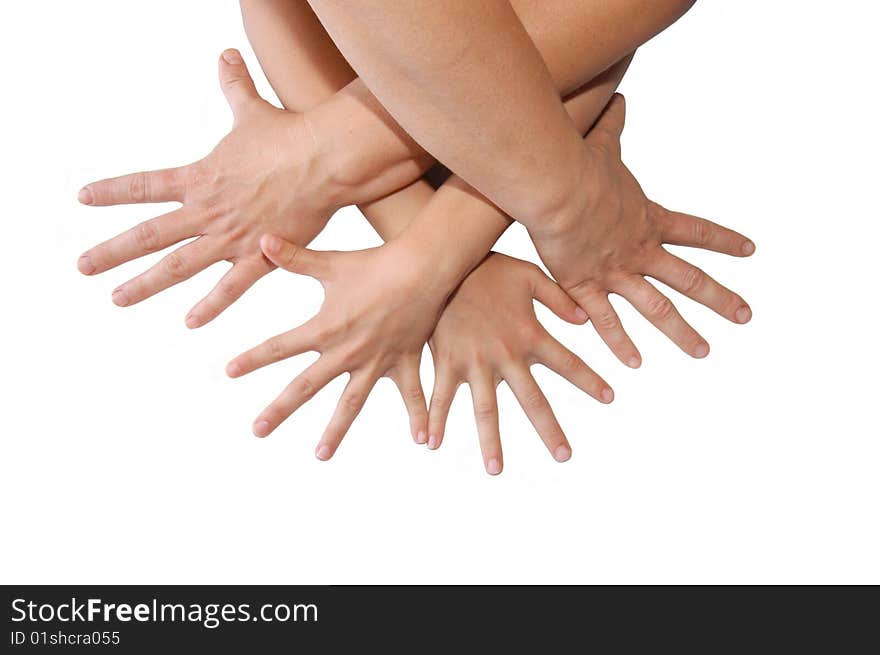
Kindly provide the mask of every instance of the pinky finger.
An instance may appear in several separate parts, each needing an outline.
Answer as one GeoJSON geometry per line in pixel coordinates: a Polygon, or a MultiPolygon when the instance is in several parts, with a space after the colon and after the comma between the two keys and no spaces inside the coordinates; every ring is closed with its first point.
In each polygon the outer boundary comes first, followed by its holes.
{"type": "Polygon", "coordinates": [[[743,235],[706,219],[683,213],[666,211],[666,220],[662,225],[662,238],[664,243],[683,246],[700,248],[738,257],[746,257],[752,255],[756,249],[753,242],[743,235]]]}
{"type": "Polygon", "coordinates": [[[215,318],[243,295],[254,284],[270,270],[269,266],[261,262],[255,261],[243,260],[234,264],[232,268],[225,274],[207,296],[202,300],[190,311],[185,320],[186,327],[193,329],[203,326],[215,318]]]}

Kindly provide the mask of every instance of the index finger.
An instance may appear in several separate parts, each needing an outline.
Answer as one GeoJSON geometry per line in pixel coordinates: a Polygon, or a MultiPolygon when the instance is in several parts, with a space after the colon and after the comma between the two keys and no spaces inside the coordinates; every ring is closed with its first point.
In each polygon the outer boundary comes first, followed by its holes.
{"type": "Polygon", "coordinates": [[[83,204],[97,206],[105,206],[123,204],[168,202],[173,201],[182,201],[185,189],[184,176],[185,167],[173,168],[139,172],[89,183],[80,190],[78,200],[83,204]]]}

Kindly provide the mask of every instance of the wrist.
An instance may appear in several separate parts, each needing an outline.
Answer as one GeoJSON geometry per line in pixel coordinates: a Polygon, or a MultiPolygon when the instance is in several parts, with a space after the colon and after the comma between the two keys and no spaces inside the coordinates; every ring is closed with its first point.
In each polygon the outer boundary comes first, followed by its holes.
{"type": "Polygon", "coordinates": [[[434,235],[415,229],[412,223],[404,231],[385,245],[395,251],[397,259],[401,262],[400,270],[413,274],[419,281],[421,293],[444,303],[472,269],[476,266],[485,254],[475,257],[463,249],[445,244],[434,235]]]}
{"type": "Polygon", "coordinates": [[[560,165],[556,174],[545,184],[541,185],[540,193],[535,193],[531,202],[518,219],[531,233],[549,236],[560,234],[574,221],[578,220],[585,215],[589,185],[585,183],[590,179],[590,164],[582,142],[578,142],[577,148],[568,155],[560,165]]]}
{"type": "Polygon", "coordinates": [[[327,180],[327,191],[337,207],[371,202],[384,197],[417,180],[434,160],[394,124],[384,118],[384,114],[374,105],[378,103],[361,83],[356,80],[313,109],[302,114],[323,173],[327,180]]]}

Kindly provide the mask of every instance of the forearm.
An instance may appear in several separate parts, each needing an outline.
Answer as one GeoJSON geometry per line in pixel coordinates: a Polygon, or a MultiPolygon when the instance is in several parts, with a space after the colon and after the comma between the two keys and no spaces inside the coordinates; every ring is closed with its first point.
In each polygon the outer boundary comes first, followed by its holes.
{"type": "MultiPolygon", "coordinates": [[[[357,78],[323,103],[310,117],[319,124],[315,128],[342,189],[357,189],[361,197],[354,196],[383,238],[391,238],[404,227],[400,213],[413,208],[415,199],[426,199],[430,192],[421,181],[411,185],[419,190],[407,199],[397,193],[373,204],[367,201],[414,182],[433,161],[393,120],[357,78]],[[358,139],[358,149],[348,146],[352,138],[358,139]]],[[[598,74],[678,18],[692,3],[688,0],[626,0],[608,8],[607,3],[576,0],[554,3],[552,12],[546,4],[532,0],[517,0],[513,6],[545,59],[561,93],[567,93],[598,74]],[[595,40],[581,38],[584,33],[602,34],[601,47],[595,46],[595,40]]],[[[242,0],[242,11],[250,39],[271,82],[285,106],[303,110],[322,100],[353,74],[304,0],[242,0]]]]}
{"type": "MultiPolygon", "coordinates": [[[[433,196],[427,205],[409,224],[397,239],[415,252],[423,253],[432,259],[437,278],[443,280],[450,290],[454,289],[474,267],[478,265],[513,220],[457,176],[452,176],[433,196]]],[[[616,90],[632,59],[631,54],[575,92],[565,103],[565,108],[576,129],[586,132],[599,116],[616,90]]]]}
{"type": "Polygon", "coordinates": [[[547,204],[563,197],[580,180],[581,138],[559,101],[559,92],[540,54],[508,1],[474,3],[467,0],[398,3],[386,0],[350,3],[333,0],[311,0],[312,6],[339,49],[395,120],[428,151],[512,216],[527,223],[547,204]]]}
{"type": "MultiPolygon", "coordinates": [[[[306,0],[240,0],[240,6],[245,30],[263,71],[284,107],[299,112],[306,112],[328,99],[354,80],[356,76],[325,31],[306,0]]],[[[397,235],[433,195],[433,189],[425,182],[419,179],[402,189],[378,201],[362,203],[358,207],[383,239],[387,240],[397,235]]],[[[349,100],[360,97],[360,102],[368,102],[366,95],[349,88],[349,100]]],[[[381,143],[387,135],[384,129],[380,129],[377,142],[381,143]]],[[[364,135],[370,130],[357,130],[364,135]]],[[[352,111],[354,115],[364,112],[352,111]]]]}
{"type": "MultiPolygon", "coordinates": [[[[571,90],[592,79],[677,19],[691,3],[680,0],[621,0],[613,4],[597,1],[567,0],[550,4],[529,0],[518,0],[514,5],[533,41],[544,58],[561,94],[567,95],[571,90]],[[586,39],[581,35],[592,32],[601,33],[602,39],[586,39]]],[[[361,80],[356,79],[308,115],[317,125],[315,130],[323,150],[327,152],[344,196],[354,190],[356,203],[385,195],[414,181],[433,163],[433,159],[389,116],[385,109],[372,95],[361,80]],[[357,140],[358,148],[351,148],[352,139],[357,140]]]]}

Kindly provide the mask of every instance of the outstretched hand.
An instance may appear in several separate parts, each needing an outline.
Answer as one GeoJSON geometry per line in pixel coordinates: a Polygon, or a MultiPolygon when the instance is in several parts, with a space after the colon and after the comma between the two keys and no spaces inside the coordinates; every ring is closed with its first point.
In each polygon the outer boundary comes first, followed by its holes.
{"type": "Polygon", "coordinates": [[[333,416],[316,449],[316,456],[323,461],[332,457],[380,377],[390,377],[398,386],[410,417],[411,434],[417,443],[426,442],[427,410],[419,375],[419,367],[422,351],[436,323],[450,290],[432,283],[430,272],[417,264],[417,255],[391,242],[381,247],[351,252],[319,252],[300,247],[272,235],[266,235],[261,243],[265,256],[276,265],[291,272],[310,276],[320,281],[325,290],[325,299],[318,314],[301,326],[273,338],[235,358],[227,366],[228,376],[238,377],[272,363],[310,351],[320,352],[320,358],[299,375],[254,421],[253,430],[257,436],[266,437],[316,393],[339,375],[348,372],[350,377],[333,416]]]}
{"type": "Polygon", "coordinates": [[[644,316],[683,350],[694,357],[705,357],[709,351],[708,343],[681,316],[671,301],[644,277],[653,277],[736,323],[747,323],[751,317],[750,307],[740,296],[720,284],[703,271],[666,250],[662,244],[689,246],[741,257],[754,253],[754,244],[742,235],[702,218],[667,210],[646,197],[639,184],[621,160],[620,140],[625,118],[624,98],[617,93],[584,141],[587,162],[584,199],[586,206],[570,207],[551,220],[529,230],[540,256],[557,281],[588,315],[598,333],[621,361],[632,367],[640,366],[641,356],[624,329],[608,298],[610,292],[625,298],[644,316]]]}
{"type": "Polygon", "coordinates": [[[79,192],[80,203],[97,206],[137,203],[181,202],[181,208],[147,221],[83,253],[78,262],[79,271],[87,275],[102,273],[119,265],[195,237],[193,241],[174,250],[147,271],[113,290],[113,302],[120,306],[132,305],[193,276],[218,261],[232,262],[232,266],[211,292],[188,313],[186,323],[190,328],[200,327],[220,314],[260,278],[275,268],[273,263],[261,254],[259,238],[269,231],[293,242],[307,244],[321,231],[337,207],[328,188],[329,181],[303,115],[278,109],[260,97],[238,51],[226,50],[219,61],[220,84],[235,117],[232,130],[207,157],[191,165],[156,171],[142,172],[88,184],[79,192]]]}
{"type": "Polygon", "coordinates": [[[540,364],[554,371],[600,402],[609,404],[613,399],[613,392],[606,382],[573,353],[551,336],[536,318],[533,300],[538,300],[562,319],[581,325],[588,317],[561,288],[535,265],[497,253],[491,253],[460,285],[444,310],[429,343],[433,354],[435,375],[428,420],[428,447],[435,450],[441,444],[451,403],[459,386],[465,382],[470,388],[484,466],[491,476],[500,473],[504,465],[499,427],[496,388],[502,380],[507,383],[554,459],[562,463],[571,457],[571,447],[547,400],[530,371],[531,365],[540,364]]]}

